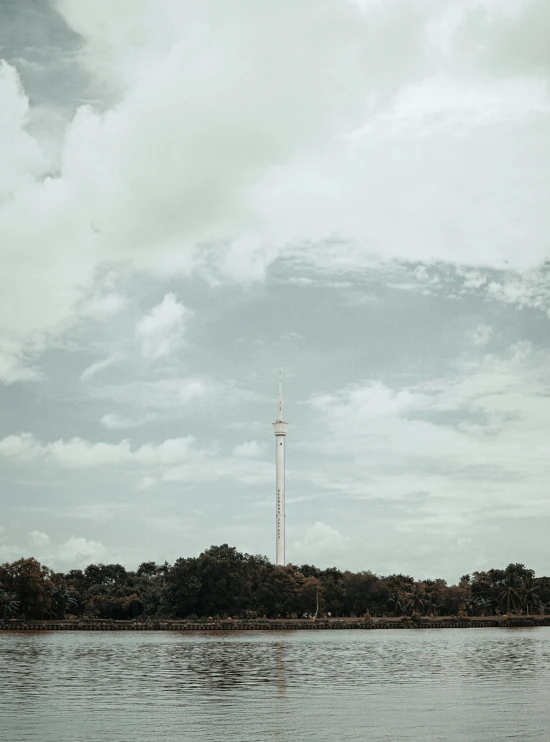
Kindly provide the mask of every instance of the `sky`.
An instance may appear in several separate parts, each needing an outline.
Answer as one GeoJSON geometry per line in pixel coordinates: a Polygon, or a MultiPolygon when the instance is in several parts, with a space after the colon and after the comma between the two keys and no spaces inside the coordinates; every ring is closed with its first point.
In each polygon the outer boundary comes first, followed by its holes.
{"type": "Polygon", "coordinates": [[[172,561],[222,543],[275,560],[274,420],[277,413],[277,374],[283,369],[287,449],[286,554],[291,563],[457,580],[468,572],[520,562],[549,575],[550,451],[550,208],[550,4],[545,0],[165,0],[0,0],[0,562],[32,555],[58,571],[117,561],[132,569],[145,560],[172,561]]]}

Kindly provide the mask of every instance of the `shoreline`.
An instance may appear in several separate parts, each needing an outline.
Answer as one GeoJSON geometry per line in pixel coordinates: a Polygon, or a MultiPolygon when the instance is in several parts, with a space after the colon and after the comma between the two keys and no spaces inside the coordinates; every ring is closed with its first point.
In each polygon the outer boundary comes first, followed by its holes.
{"type": "Polygon", "coordinates": [[[91,619],[71,620],[34,621],[9,620],[0,622],[0,632],[21,631],[179,631],[187,632],[222,631],[271,631],[330,630],[444,629],[449,628],[510,628],[550,626],[550,616],[514,616],[504,618],[505,617],[485,617],[461,618],[443,617],[431,619],[423,618],[405,621],[399,618],[359,619],[274,619],[252,620],[228,619],[211,621],[161,620],[137,621],[95,620],[91,619]]]}

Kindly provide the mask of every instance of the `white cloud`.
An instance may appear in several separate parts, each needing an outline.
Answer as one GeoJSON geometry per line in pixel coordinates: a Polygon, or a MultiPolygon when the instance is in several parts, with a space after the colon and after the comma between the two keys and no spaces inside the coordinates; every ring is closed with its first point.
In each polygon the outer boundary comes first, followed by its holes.
{"type": "Polygon", "coordinates": [[[0,455],[23,461],[37,457],[41,455],[41,446],[31,433],[24,433],[19,435],[12,434],[7,436],[0,440],[0,455]]]}
{"type": "Polygon", "coordinates": [[[55,564],[60,562],[71,568],[84,567],[91,563],[103,562],[107,560],[108,550],[101,542],[86,539],[82,537],[71,537],[62,545],[58,549],[54,559],[55,564]]]}
{"type": "Polygon", "coordinates": [[[260,485],[268,488],[273,479],[273,466],[270,462],[257,458],[245,458],[232,456],[226,457],[211,451],[202,451],[191,457],[185,464],[167,467],[160,472],[161,479],[166,482],[195,483],[199,484],[229,481],[247,485],[260,485]]]}
{"type": "Polygon", "coordinates": [[[10,435],[0,440],[0,454],[22,462],[35,459],[36,460],[43,459],[69,469],[77,469],[116,464],[133,460],[129,442],[124,440],[117,444],[111,444],[102,442],[94,443],[77,438],[66,441],[60,440],[44,444],[37,440],[32,434],[24,433],[19,435],[10,435]]]}
{"type": "MultiPolygon", "coordinates": [[[[546,0],[363,0],[362,11],[346,0],[188,2],[141,0],[59,0],[55,6],[78,36],[77,71],[67,87],[55,71],[55,92],[40,110],[30,106],[13,67],[1,66],[0,136],[6,147],[0,182],[0,313],[1,319],[0,384],[44,378],[25,395],[9,389],[6,419],[0,451],[15,492],[52,483],[99,491],[116,470],[118,492],[148,499],[139,489],[157,485],[166,494],[196,483],[213,495],[273,490],[273,461],[259,447],[269,441],[260,371],[275,363],[282,342],[301,383],[330,392],[295,410],[292,443],[304,456],[289,459],[296,504],[310,497],[356,499],[353,522],[332,521],[326,506],[318,518],[346,534],[360,523],[362,499],[391,501],[396,510],[383,518],[437,535],[481,516],[483,506],[507,513],[545,512],[544,484],[546,389],[542,371],[548,359],[523,346],[498,356],[486,354],[512,335],[543,339],[543,316],[530,325],[535,310],[550,313],[547,257],[550,122],[546,32],[550,6],[546,0]],[[386,352],[393,322],[404,307],[440,309],[435,298],[452,297],[473,321],[466,335],[463,322],[450,321],[457,334],[427,348],[420,333],[398,353],[400,368],[418,379],[428,367],[443,376],[423,384],[391,373],[397,368],[386,352]],[[357,377],[357,347],[344,365],[325,364],[327,348],[350,342],[365,313],[372,313],[373,343],[388,329],[374,364],[378,378],[337,390],[357,377]],[[154,437],[112,442],[91,440],[94,410],[111,441],[151,418],[154,437]],[[227,364],[212,371],[212,379],[248,378],[251,392],[207,378],[213,343],[228,348],[227,364]],[[296,308],[293,319],[266,335],[264,324],[275,300],[296,308]],[[336,302],[320,338],[315,313],[321,295],[336,302]],[[76,390],[72,386],[77,360],[67,352],[94,352],[76,390]],[[442,365],[457,348],[474,357],[443,373],[442,365]],[[51,413],[57,415],[54,441],[19,432],[45,430],[51,413]],[[270,273],[266,290],[243,291],[218,285],[262,281],[270,273]],[[374,321],[395,287],[403,290],[382,323],[374,321]],[[193,330],[193,348],[182,366],[173,359],[193,330]],[[339,329],[343,310],[356,304],[358,321],[339,329]],[[173,438],[180,416],[197,439],[173,438]],[[107,371],[118,354],[123,358],[113,384],[107,371]],[[197,309],[197,329],[179,298],[197,309]],[[503,327],[511,308],[528,310],[503,327]],[[300,416],[312,414],[310,432],[300,416]],[[242,299],[251,311],[234,311],[242,299]],[[410,509],[411,492],[422,501],[410,509]],[[229,419],[227,404],[240,413],[229,419]],[[315,372],[303,382],[306,365],[315,372]]],[[[114,509],[107,492],[94,500],[96,518],[114,509]]],[[[431,334],[442,318],[412,313],[431,334]]],[[[49,95],[48,68],[41,71],[40,99],[49,95]]]]}
{"type": "Polygon", "coordinates": [[[21,558],[26,550],[15,544],[0,543],[0,562],[9,562],[21,558]]]}
{"type": "Polygon", "coordinates": [[[105,385],[92,390],[94,396],[114,402],[162,410],[174,410],[206,397],[219,394],[224,390],[222,386],[209,381],[195,378],[175,378],[171,379],[161,379],[154,381],[130,381],[124,384],[112,385],[105,385]]]}
{"type": "Polygon", "coordinates": [[[50,537],[46,533],[35,530],[29,533],[29,545],[36,547],[44,547],[50,545],[50,537]]]}
{"type": "Polygon", "coordinates": [[[100,321],[105,321],[122,310],[127,305],[127,299],[123,296],[115,292],[106,293],[93,295],[79,304],[78,311],[81,316],[100,321]]]}
{"type": "Polygon", "coordinates": [[[151,418],[150,416],[138,419],[126,419],[115,413],[108,413],[101,417],[100,422],[105,428],[112,430],[121,430],[130,429],[141,425],[151,418]]]}
{"type": "MultiPolygon", "coordinates": [[[[373,257],[440,260],[489,265],[534,265],[549,255],[544,237],[548,231],[546,157],[538,142],[546,140],[549,126],[548,97],[537,45],[521,44],[510,33],[509,14],[501,3],[482,13],[478,3],[363,3],[363,12],[352,2],[285,1],[268,6],[246,1],[187,3],[120,2],[59,0],[56,7],[83,40],[80,60],[97,91],[108,91],[98,107],[81,106],[67,128],[55,176],[40,180],[47,166],[38,143],[24,128],[29,109],[12,67],[2,65],[3,107],[0,123],[7,154],[1,186],[10,196],[0,206],[0,225],[5,253],[0,288],[0,313],[9,319],[9,329],[22,334],[51,327],[66,319],[99,265],[109,262],[165,275],[196,270],[213,282],[259,280],[280,252],[299,251],[317,264],[324,260],[313,245],[336,235],[352,242],[339,248],[338,260],[365,263],[373,257]],[[503,73],[494,74],[495,60],[509,62],[503,73]],[[302,39],[299,45],[287,44],[290,36],[302,39]],[[395,220],[395,204],[400,203],[400,218],[395,220]]],[[[524,40],[539,32],[548,16],[544,4],[519,3],[514,21],[524,40]]],[[[114,294],[93,298],[87,307],[92,316],[106,316],[120,308],[121,298],[114,294]]],[[[147,357],[162,357],[172,345],[159,339],[143,345],[147,357]]]]}
{"type": "Polygon", "coordinates": [[[0,338],[0,384],[10,384],[21,381],[31,381],[40,378],[40,374],[36,368],[32,366],[25,354],[23,346],[19,343],[0,338]]]}
{"type": "Polygon", "coordinates": [[[115,466],[127,466],[138,467],[147,473],[140,480],[139,488],[148,488],[158,479],[168,482],[214,482],[229,478],[244,483],[252,484],[269,481],[272,477],[272,466],[259,457],[260,446],[248,444],[240,455],[221,456],[216,446],[205,449],[198,446],[192,435],[179,438],[167,439],[159,443],[149,443],[132,447],[129,441],[125,439],[116,444],[101,442],[92,442],[77,438],[66,441],[60,440],[49,443],[41,443],[31,434],[26,433],[19,435],[11,435],[0,440],[0,455],[11,459],[17,463],[42,462],[70,470],[88,469],[115,466]]]}
{"type": "Polygon", "coordinates": [[[236,456],[246,458],[255,458],[261,456],[263,453],[263,448],[257,441],[253,440],[252,441],[244,442],[240,444],[233,449],[233,454],[236,456]]]}
{"type": "Polygon", "coordinates": [[[45,446],[45,453],[48,458],[64,467],[77,469],[117,464],[124,462],[131,461],[132,457],[129,441],[123,440],[117,444],[110,444],[102,442],[94,443],[77,438],[67,441],[59,440],[45,446]]]}
{"type": "Polygon", "coordinates": [[[87,381],[94,376],[117,363],[122,359],[122,355],[115,354],[95,362],[88,366],[82,373],[80,377],[81,381],[87,381]]]}
{"type": "Polygon", "coordinates": [[[144,476],[140,481],[138,485],[138,490],[146,490],[150,489],[156,485],[157,481],[154,477],[148,476],[144,476]]]}
{"type": "Polygon", "coordinates": [[[184,341],[184,330],[187,322],[195,313],[178,302],[173,293],[167,293],[161,303],[154,307],[149,314],[143,317],[136,325],[136,336],[140,342],[142,355],[147,359],[154,360],[169,356],[181,347],[184,341]]]}
{"type": "Polygon", "coordinates": [[[313,526],[306,529],[303,539],[292,544],[290,556],[293,562],[314,564],[322,568],[334,566],[335,562],[339,562],[341,557],[345,555],[349,548],[349,540],[345,538],[333,527],[320,521],[316,521],[313,526]]]}
{"type": "Polygon", "coordinates": [[[144,465],[165,467],[165,466],[179,463],[197,454],[194,437],[190,435],[180,438],[168,439],[159,444],[146,444],[139,447],[135,453],[135,460],[144,465]]]}
{"type": "Polygon", "coordinates": [[[0,139],[3,145],[2,150],[2,167],[0,173],[0,199],[4,199],[13,193],[32,184],[35,178],[40,176],[46,171],[48,164],[36,141],[29,134],[25,129],[29,116],[29,102],[22,89],[16,70],[1,59],[0,64],[0,97],[2,104],[0,115],[0,139]]]}
{"type": "Polygon", "coordinates": [[[473,344],[479,347],[485,347],[489,342],[492,336],[493,332],[493,327],[489,325],[484,324],[480,324],[475,330],[472,334],[472,340],[473,344]]]}
{"type": "Polygon", "coordinates": [[[546,495],[547,465],[550,448],[546,441],[547,420],[550,413],[550,389],[547,376],[548,356],[525,343],[513,346],[503,355],[486,354],[479,362],[464,362],[454,376],[426,382],[398,391],[377,383],[350,387],[337,394],[314,397],[311,402],[316,426],[323,430],[323,439],[312,442],[325,457],[322,472],[309,471],[309,481],[316,487],[358,499],[408,499],[416,493],[422,493],[422,504],[415,509],[414,528],[425,526],[438,533],[477,523],[489,507],[503,517],[511,517],[513,513],[550,513],[546,495]]]}
{"type": "Polygon", "coordinates": [[[452,128],[463,126],[469,130],[473,127],[506,121],[521,119],[530,114],[550,114],[550,104],[544,80],[527,78],[481,79],[453,79],[440,74],[404,87],[397,96],[392,111],[382,115],[387,127],[392,127],[397,133],[401,126],[422,125],[424,135],[441,127],[452,128]]]}
{"type": "Polygon", "coordinates": [[[0,561],[9,561],[32,556],[44,565],[60,570],[67,570],[75,568],[83,568],[91,563],[105,562],[111,560],[108,550],[101,542],[87,539],[83,537],[72,537],[62,543],[55,543],[46,533],[36,530],[30,532],[26,548],[14,544],[0,542],[0,561]]]}

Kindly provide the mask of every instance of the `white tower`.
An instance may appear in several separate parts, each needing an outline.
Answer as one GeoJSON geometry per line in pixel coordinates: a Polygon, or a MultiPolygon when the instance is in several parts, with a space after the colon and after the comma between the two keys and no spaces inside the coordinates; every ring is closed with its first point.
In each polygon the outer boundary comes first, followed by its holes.
{"type": "Polygon", "coordinates": [[[282,412],[282,372],[279,372],[278,418],[273,424],[274,431],[276,439],[276,565],[285,566],[285,439],[288,429],[288,424],[283,421],[282,412]]]}

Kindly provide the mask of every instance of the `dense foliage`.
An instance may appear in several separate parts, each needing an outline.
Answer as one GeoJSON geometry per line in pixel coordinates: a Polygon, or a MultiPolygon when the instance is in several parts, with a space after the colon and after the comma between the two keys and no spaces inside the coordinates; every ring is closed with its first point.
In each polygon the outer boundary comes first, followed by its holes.
{"type": "Polygon", "coordinates": [[[419,581],[402,574],[380,577],[369,571],[354,573],[333,568],[322,570],[310,565],[275,567],[265,557],[243,554],[228,545],[212,546],[198,557],[178,559],[174,565],[145,562],[135,571],[129,571],[119,564],[93,564],[82,570],[57,573],[29,558],[0,565],[0,618],[61,619],[69,615],[116,619],[134,619],[140,617],[184,618],[211,617],[273,618],[312,615],[352,616],[455,615],[482,616],[509,613],[536,613],[550,611],[550,577],[536,577],[533,571],[521,564],[465,575],[457,585],[449,585],[442,579],[419,581]]]}

